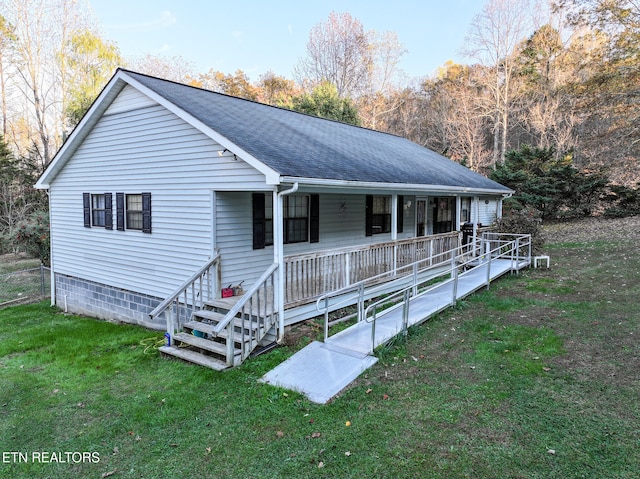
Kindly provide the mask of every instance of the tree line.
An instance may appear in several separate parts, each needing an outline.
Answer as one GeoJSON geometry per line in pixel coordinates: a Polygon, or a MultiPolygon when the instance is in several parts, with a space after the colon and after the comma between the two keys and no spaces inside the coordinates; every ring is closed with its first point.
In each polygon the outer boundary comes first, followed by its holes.
{"type": "Polygon", "coordinates": [[[310,31],[306,51],[288,78],[266,71],[254,82],[241,70],[231,73],[214,70],[198,73],[192,63],[182,57],[147,56],[123,59],[116,44],[104,38],[87,2],[82,0],[0,0],[0,93],[2,132],[0,155],[0,251],[14,245],[17,225],[46,209],[45,198],[30,187],[92,103],[118,66],[235,96],[396,134],[432,149],[481,173],[498,176],[508,186],[521,189],[533,183],[515,179],[503,170],[542,164],[542,169],[530,168],[528,174],[546,174],[560,165],[593,181],[593,188],[605,181],[590,209],[583,206],[568,215],[569,202],[552,214],[543,207],[544,217],[572,216],[605,209],[618,215],[635,211],[638,195],[640,139],[640,2],[636,0],[552,0],[544,5],[530,0],[488,0],[468,29],[464,52],[469,63],[446,62],[435,74],[409,80],[398,67],[406,51],[396,33],[371,31],[348,13],[332,13],[310,31]],[[526,160],[513,161],[513,154],[520,155],[526,160]]]}

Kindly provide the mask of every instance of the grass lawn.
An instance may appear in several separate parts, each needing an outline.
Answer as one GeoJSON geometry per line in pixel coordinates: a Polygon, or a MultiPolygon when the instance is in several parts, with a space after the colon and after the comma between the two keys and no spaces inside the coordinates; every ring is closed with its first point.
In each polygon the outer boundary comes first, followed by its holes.
{"type": "Polygon", "coordinates": [[[160,357],[154,347],[162,341],[162,334],[136,327],[65,315],[43,303],[0,310],[0,477],[5,478],[357,478],[640,478],[640,313],[636,302],[640,294],[640,253],[634,240],[612,242],[573,242],[547,246],[553,268],[532,270],[496,281],[489,290],[475,295],[378,352],[381,361],[327,406],[314,405],[299,395],[256,382],[258,378],[294,352],[296,346],[281,347],[224,374],[160,357]]]}

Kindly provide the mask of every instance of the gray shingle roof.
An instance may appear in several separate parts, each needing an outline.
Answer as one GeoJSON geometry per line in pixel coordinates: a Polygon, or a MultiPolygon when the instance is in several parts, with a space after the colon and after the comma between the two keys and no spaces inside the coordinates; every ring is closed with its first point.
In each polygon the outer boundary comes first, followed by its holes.
{"type": "Polygon", "coordinates": [[[131,77],[226,138],[281,175],[292,177],[365,182],[444,186],[488,190],[507,193],[509,189],[459,164],[402,137],[311,116],[152,77],[129,71],[124,72],[131,77]]]}

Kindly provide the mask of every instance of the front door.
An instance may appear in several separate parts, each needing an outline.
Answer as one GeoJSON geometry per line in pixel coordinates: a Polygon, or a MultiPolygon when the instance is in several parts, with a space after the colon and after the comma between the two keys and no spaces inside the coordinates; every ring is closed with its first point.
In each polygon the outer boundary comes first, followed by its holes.
{"type": "Polygon", "coordinates": [[[433,234],[432,230],[433,218],[433,207],[429,205],[429,198],[416,198],[416,236],[419,237],[433,234]]]}

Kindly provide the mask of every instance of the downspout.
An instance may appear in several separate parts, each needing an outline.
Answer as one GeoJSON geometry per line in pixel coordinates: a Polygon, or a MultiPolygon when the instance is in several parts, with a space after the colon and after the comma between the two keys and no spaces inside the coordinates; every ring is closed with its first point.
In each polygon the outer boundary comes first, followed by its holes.
{"type": "Polygon", "coordinates": [[[294,193],[298,191],[299,184],[296,182],[291,188],[280,192],[273,191],[276,197],[275,208],[275,215],[276,219],[274,227],[274,262],[278,264],[278,276],[276,297],[277,301],[277,308],[279,325],[277,342],[281,342],[284,335],[285,320],[284,315],[284,255],[283,232],[283,197],[294,193]]]}
{"type": "Polygon", "coordinates": [[[50,282],[51,302],[51,306],[56,306],[55,272],[54,274],[53,248],[53,236],[51,233],[52,222],[51,219],[52,218],[51,205],[50,191],[51,185],[49,188],[45,190],[48,198],[49,207],[48,215],[49,213],[50,243],[49,247],[50,249],[49,257],[50,265],[50,282]]]}

